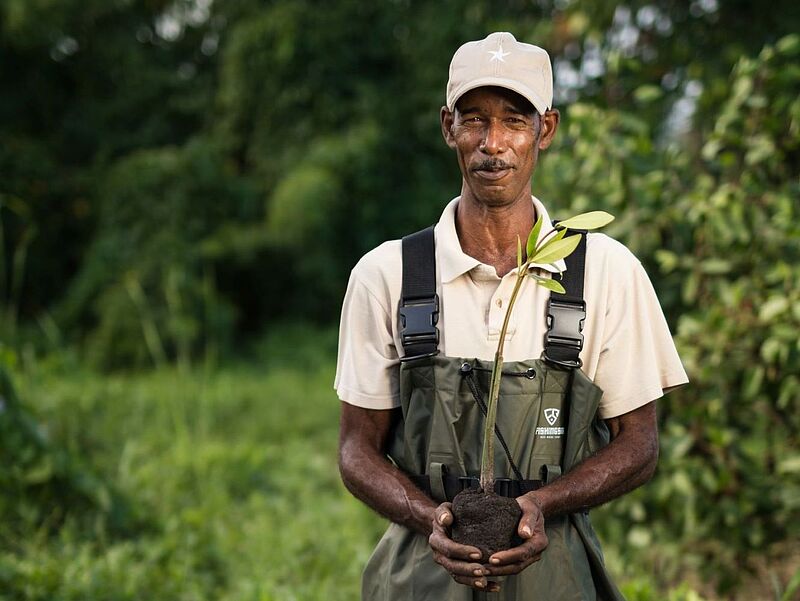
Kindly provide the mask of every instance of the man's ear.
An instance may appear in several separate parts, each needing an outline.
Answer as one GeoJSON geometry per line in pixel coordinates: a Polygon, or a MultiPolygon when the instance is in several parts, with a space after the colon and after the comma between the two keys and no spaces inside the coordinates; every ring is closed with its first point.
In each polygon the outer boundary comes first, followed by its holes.
{"type": "Polygon", "coordinates": [[[454,123],[454,113],[449,110],[446,106],[442,106],[440,113],[440,117],[442,134],[447,145],[452,149],[456,148],[455,139],[452,130],[454,123]]]}
{"type": "Polygon", "coordinates": [[[560,112],[556,109],[550,109],[540,116],[540,126],[542,129],[538,147],[540,150],[544,150],[550,146],[555,136],[560,120],[560,112]]]}

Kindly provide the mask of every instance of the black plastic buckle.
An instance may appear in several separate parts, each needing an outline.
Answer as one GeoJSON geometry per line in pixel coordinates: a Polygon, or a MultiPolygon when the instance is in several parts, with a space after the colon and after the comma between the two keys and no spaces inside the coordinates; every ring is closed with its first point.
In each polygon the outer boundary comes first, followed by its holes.
{"type": "Polygon", "coordinates": [[[458,477],[459,488],[459,492],[471,488],[480,486],[480,481],[477,477],[462,476],[458,477]]]}
{"type": "Polygon", "coordinates": [[[403,302],[399,310],[401,321],[401,335],[404,345],[409,344],[431,343],[438,346],[439,334],[437,326],[439,311],[439,301],[438,294],[431,298],[403,302]]]}
{"type": "MultiPolygon", "coordinates": [[[[585,301],[575,302],[560,301],[551,297],[548,302],[547,319],[548,331],[545,338],[546,346],[552,344],[574,349],[576,358],[583,347],[584,338],[582,332],[586,315],[586,305],[585,301]]],[[[557,360],[547,357],[552,362],[569,367],[581,367],[582,363],[579,359],[572,361],[557,360]]]]}
{"type": "Polygon", "coordinates": [[[497,495],[510,498],[515,498],[520,495],[515,493],[519,490],[515,491],[513,487],[515,481],[507,478],[496,478],[494,484],[494,491],[497,495]]]}

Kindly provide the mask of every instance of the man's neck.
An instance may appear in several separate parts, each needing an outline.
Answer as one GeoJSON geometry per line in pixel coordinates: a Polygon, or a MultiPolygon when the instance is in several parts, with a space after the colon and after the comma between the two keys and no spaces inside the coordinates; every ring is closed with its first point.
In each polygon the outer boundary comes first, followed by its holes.
{"type": "Polygon", "coordinates": [[[527,237],[535,221],[535,209],[529,193],[508,205],[496,207],[489,207],[478,202],[468,194],[462,194],[457,207],[455,223],[458,236],[463,252],[483,263],[494,267],[498,276],[502,277],[516,267],[517,235],[521,239],[524,249],[527,237]]]}

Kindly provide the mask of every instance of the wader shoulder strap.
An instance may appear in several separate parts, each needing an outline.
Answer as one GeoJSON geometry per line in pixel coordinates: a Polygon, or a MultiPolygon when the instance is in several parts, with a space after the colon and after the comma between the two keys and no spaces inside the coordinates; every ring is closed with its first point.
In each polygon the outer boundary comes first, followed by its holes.
{"type": "Polygon", "coordinates": [[[439,300],[436,290],[436,276],[434,226],[402,238],[402,287],[399,311],[401,323],[401,337],[405,356],[400,360],[407,361],[438,354],[439,333],[436,326],[439,312],[439,300]]]}
{"type": "Polygon", "coordinates": [[[565,294],[551,293],[548,303],[547,316],[548,330],[545,337],[544,357],[551,362],[568,367],[581,367],[582,363],[579,356],[584,340],[582,332],[586,315],[586,304],[584,300],[584,280],[587,232],[579,230],[571,230],[574,234],[578,234],[582,237],[575,251],[565,259],[567,270],[561,274],[561,282],[565,289],[565,294]]]}

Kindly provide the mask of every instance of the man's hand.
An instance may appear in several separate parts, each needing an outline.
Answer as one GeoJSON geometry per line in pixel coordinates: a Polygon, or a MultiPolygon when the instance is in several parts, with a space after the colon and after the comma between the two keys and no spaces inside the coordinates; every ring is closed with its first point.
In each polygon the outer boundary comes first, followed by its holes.
{"type": "Polygon", "coordinates": [[[498,583],[488,581],[486,577],[489,573],[487,567],[478,563],[482,553],[476,547],[464,545],[454,542],[450,537],[450,527],[453,521],[453,516],[451,511],[452,503],[446,502],[436,508],[429,542],[434,560],[447,570],[456,582],[479,590],[498,591],[499,587],[498,583]]]}
{"type": "Polygon", "coordinates": [[[518,535],[524,542],[520,545],[508,550],[496,552],[490,557],[488,567],[491,576],[503,576],[517,574],[540,559],[543,552],[549,543],[545,530],[544,517],[538,500],[530,494],[519,496],[516,500],[523,512],[518,528],[518,535]]]}
{"type": "Polygon", "coordinates": [[[477,562],[482,554],[477,548],[457,543],[450,538],[449,530],[453,520],[450,503],[443,503],[436,509],[432,532],[429,538],[429,543],[432,549],[434,560],[445,568],[457,582],[481,590],[495,592],[500,590],[500,585],[497,581],[489,580],[487,576],[502,576],[516,574],[540,559],[542,552],[548,543],[544,528],[544,520],[538,505],[534,500],[521,497],[517,499],[523,512],[517,532],[524,542],[515,548],[493,554],[489,564],[483,565],[477,562]]]}

